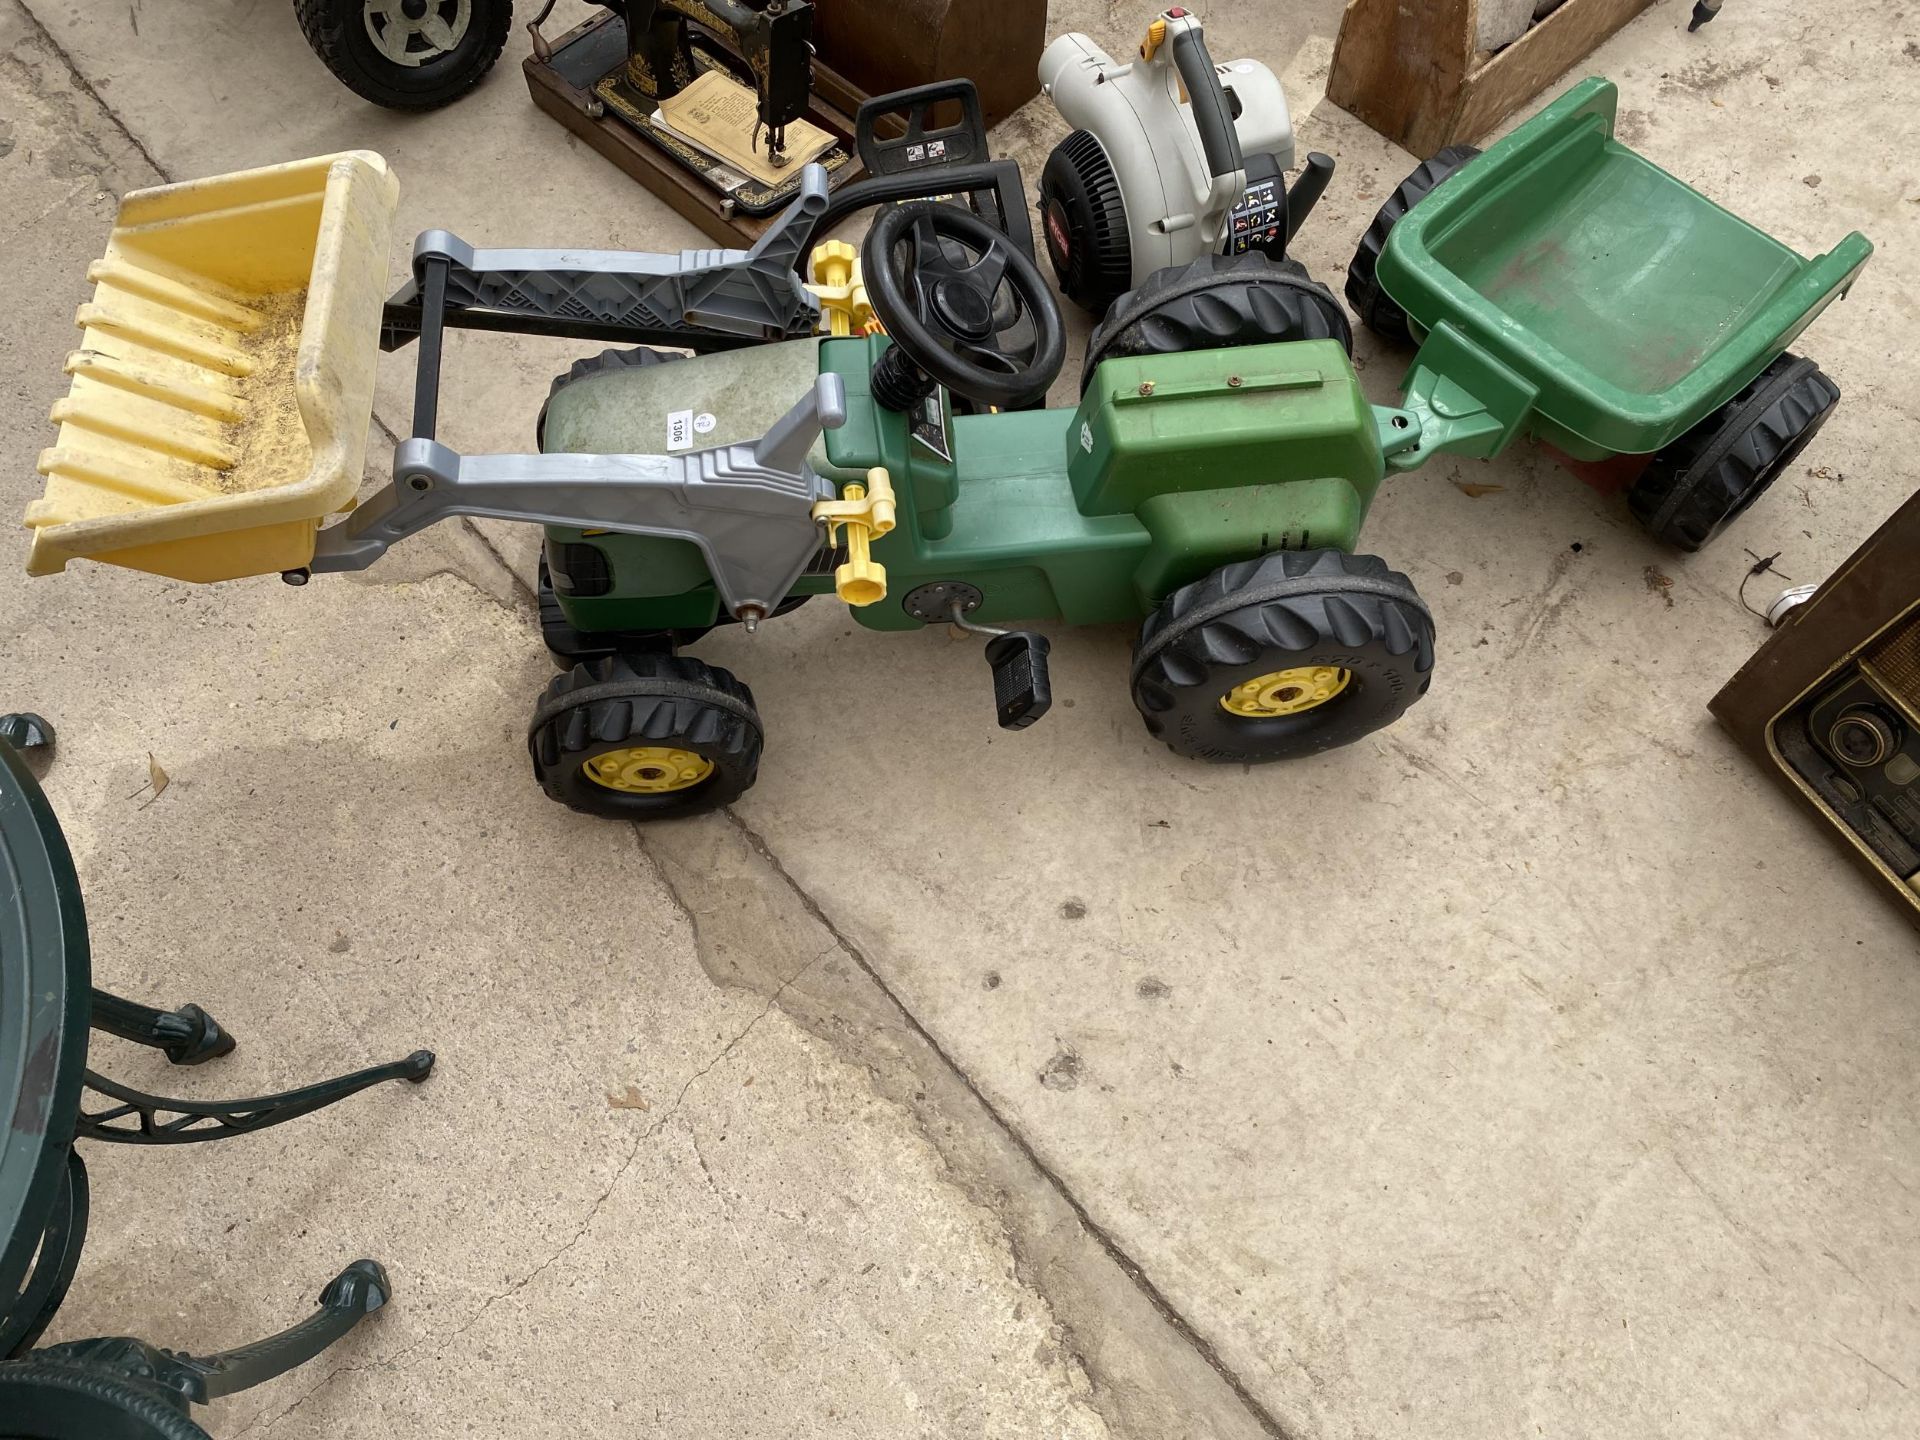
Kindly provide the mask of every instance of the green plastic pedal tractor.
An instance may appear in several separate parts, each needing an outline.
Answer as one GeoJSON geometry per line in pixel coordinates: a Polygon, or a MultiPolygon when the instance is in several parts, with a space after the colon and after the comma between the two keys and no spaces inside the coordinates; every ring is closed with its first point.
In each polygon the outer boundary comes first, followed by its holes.
{"type": "Polygon", "coordinates": [[[1001,626],[1040,618],[1079,624],[1144,622],[1129,682],[1146,726],[1180,755],[1238,763],[1271,760],[1341,745],[1393,720],[1425,691],[1433,661],[1432,620],[1410,583],[1379,560],[1351,553],[1391,448],[1412,443],[1411,420],[1368,406],[1336,339],[1122,358],[1100,363],[1079,408],[952,415],[942,388],[991,404],[1014,404],[1052,380],[1064,356],[1058,307],[1032,263],[980,223],[947,207],[915,203],[881,213],[862,255],[869,296],[888,334],[766,347],[668,364],[649,352],[613,352],[558,382],[542,416],[542,447],[550,459],[657,447],[688,408],[716,447],[782,433],[791,396],[812,395],[821,435],[809,459],[822,496],[810,510],[842,543],[799,530],[782,556],[783,579],[750,589],[723,545],[599,525],[549,528],[546,553],[558,623],[547,627],[550,646],[578,665],[547,688],[530,734],[535,766],[551,795],[596,812],[646,815],[729,798],[752,781],[760,738],[749,695],[728,676],[672,651],[729,615],[754,624],[807,596],[838,593],[865,627],[898,631],[951,623],[986,636],[999,724],[1016,730],[1040,718],[1050,702],[1044,636],[1001,626]],[[1029,356],[1015,361],[994,347],[996,311],[1040,332],[1029,356]],[[696,743],[709,723],[727,736],[717,748],[696,743]],[[659,705],[636,703],[666,682],[659,705]]]}

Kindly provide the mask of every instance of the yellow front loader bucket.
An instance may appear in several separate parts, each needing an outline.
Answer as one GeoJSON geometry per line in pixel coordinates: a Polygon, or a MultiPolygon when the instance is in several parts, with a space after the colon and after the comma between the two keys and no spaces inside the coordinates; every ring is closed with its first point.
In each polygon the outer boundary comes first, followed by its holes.
{"type": "Polygon", "coordinates": [[[398,182],[378,154],[358,150],[127,194],[104,255],[87,272],[96,292],[75,317],[85,339],[65,364],[71,391],[51,409],[59,437],[37,462],[46,489],[24,515],[33,534],[28,573],[48,575],[80,556],[192,582],[296,570],[312,559],[315,533],[325,516],[351,507],[362,478],[398,182]]]}

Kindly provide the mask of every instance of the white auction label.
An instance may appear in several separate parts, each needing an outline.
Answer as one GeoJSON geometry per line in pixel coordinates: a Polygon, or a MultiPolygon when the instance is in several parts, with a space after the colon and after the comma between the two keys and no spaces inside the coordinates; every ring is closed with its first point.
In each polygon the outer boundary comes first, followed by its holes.
{"type": "Polygon", "coordinates": [[[717,425],[717,419],[715,415],[709,412],[702,412],[695,416],[692,423],[694,431],[698,434],[705,435],[712,433],[717,425]]]}
{"type": "Polygon", "coordinates": [[[666,448],[670,452],[692,448],[693,440],[694,419],[692,410],[681,410],[668,413],[667,418],[667,431],[666,448]]]}

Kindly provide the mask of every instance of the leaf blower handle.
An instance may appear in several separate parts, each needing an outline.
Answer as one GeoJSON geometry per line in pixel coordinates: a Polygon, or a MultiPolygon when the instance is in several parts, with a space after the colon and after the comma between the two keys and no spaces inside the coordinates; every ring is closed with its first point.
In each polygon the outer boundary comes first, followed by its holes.
{"type": "MultiPolygon", "coordinates": [[[[1188,93],[1191,111],[1211,174],[1217,178],[1244,171],[1244,161],[1230,105],[1196,19],[1191,25],[1176,30],[1171,40],[1173,60],[1188,93]]],[[[1181,18],[1179,10],[1167,12],[1172,18],[1181,18]]]]}
{"type": "Polygon", "coordinates": [[[1287,193],[1286,201],[1287,235],[1289,242],[1297,235],[1324,192],[1335,170],[1334,159],[1320,151],[1309,151],[1301,173],[1287,193]]]}

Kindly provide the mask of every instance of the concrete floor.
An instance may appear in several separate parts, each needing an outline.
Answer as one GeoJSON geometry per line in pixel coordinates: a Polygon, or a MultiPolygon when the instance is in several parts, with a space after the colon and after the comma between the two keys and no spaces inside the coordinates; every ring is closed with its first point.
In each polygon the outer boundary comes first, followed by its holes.
{"type": "MultiPolygon", "coordinates": [[[[1798,580],[1823,577],[1911,488],[1920,260],[1920,10],[1856,6],[1841,25],[1787,0],[1742,0],[1690,39],[1683,0],[1662,0],[1587,62],[1621,83],[1624,138],[1805,253],[1860,227],[1881,247],[1853,294],[1803,339],[1847,396],[1805,463],[1705,555],[1678,560],[1539,455],[1435,466],[1386,486],[1366,543],[1416,580],[1440,623],[1435,689],[1399,726],[1323,759],[1246,773],[1178,763],[1146,738],[1125,696],[1126,633],[1059,633],[1053,717],[1018,737],[992,730],[974,646],[865,633],[828,605],[699,648],[753,683],[771,734],[761,782],[730,815],[642,832],[561,812],[528,783],[520,732],[546,667],[531,625],[532,533],[448,527],[354,579],[197,588],[91,566],[40,582],[0,565],[0,697],[61,727],[49,784],[86,884],[100,982],[169,1004],[202,1000],[244,1039],[234,1058],[185,1077],[103,1040],[110,1073],[194,1094],[253,1093],[431,1045],[439,1073],[209,1154],[92,1147],[93,1237],[55,1338],[117,1332],[199,1349],[239,1342],[303,1314],[322,1280],[363,1252],[391,1267],[397,1303],[326,1358],[207,1417],[218,1436],[334,1436],[1909,1436],[1920,1430],[1920,976],[1912,933],[1710,725],[1704,702],[1763,636],[1737,599],[1752,549],[1798,580]],[[149,751],[173,783],[144,804],[149,751]]],[[[124,8],[0,0],[2,510],[26,503],[84,278],[124,189],[351,146],[383,150],[403,179],[401,236],[438,224],[479,242],[678,248],[701,241],[532,107],[511,60],[455,109],[411,119],[361,105],[310,58],[285,4],[150,0],[124,8]]],[[[1322,101],[1337,3],[1216,6],[1213,53],[1258,55],[1283,74],[1302,138],[1342,166],[1297,254],[1329,282],[1409,158],[1322,101]]],[[[580,348],[462,336],[449,359],[449,439],[465,448],[520,449],[547,378],[580,348]]],[[[1126,45],[1155,7],[1146,0],[1055,0],[1051,19],[1126,45]]],[[[1037,101],[1000,131],[1031,177],[1062,125],[1037,101]]],[[[1368,389],[1389,399],[1400,358],[1359,339],[1368,389]]],[[[381,418],[404,424],[410,359],[384,369],[381,418]]]]}

